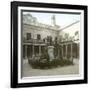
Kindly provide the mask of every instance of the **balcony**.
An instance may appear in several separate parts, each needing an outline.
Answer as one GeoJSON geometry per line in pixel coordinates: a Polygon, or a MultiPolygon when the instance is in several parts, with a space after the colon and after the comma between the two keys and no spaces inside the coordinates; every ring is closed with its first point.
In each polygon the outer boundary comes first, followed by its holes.
{"type": "Polygon", "coordinates": [[[26,40],[28,39],[23,39],[23,44],[32,45],[48,45],[46,46],[52,45],[56,45],[60,43],[56,41],[45,40],[39,39],[41,40],[37,39],[32,39],[26,40]]]}
{"type": "Polygon", "coordinates": [[[25,39],[24,38],[23,43],[36,44],[46,44],[43,40],[33,39],[28,39],[30,40],[25,39]]]}

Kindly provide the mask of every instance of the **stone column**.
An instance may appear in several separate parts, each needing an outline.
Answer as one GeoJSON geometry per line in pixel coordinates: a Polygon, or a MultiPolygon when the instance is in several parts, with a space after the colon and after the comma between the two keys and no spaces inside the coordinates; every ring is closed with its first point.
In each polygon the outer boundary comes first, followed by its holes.
{"type": "Polygon", "coordinates": [[[39,46],[39,55],[41,55],[41,46],[39,46]]]}
{"type": "Polygon", "coordinates": [[[66,47],[66,56],[65,56],[67,59],[67,44],[66,47]]]}
{"type": "Polygon", "coordinates": [[[33,57],[35,55],[34,52],[34,44],[32,47],[33,57]]]}
{"type": "Polygon", "coordinates": [[[27,59],[27,45],[25,45],[25,59],[27,59]]]}
{"type": "Polygon", "coordinates": [[[78,60],[80,56],[80,46],[78,42],[77,47],[77,49],[78,53],[77,51],[78,55],[78,60]]]}
{"type": "Polygon", "coordinates": [[[71,42],[71,61],[73,61],[73,44],[71,42]]]}
{"type": "Polygon", "coordinates": [[[58,45],[57,56],[59,60],[60,57],[60,45],[58,45]]]}
{"type": "Polygon", "coordinates": [[[62,46],[62,59],[63,57],[63,44],[62,46]]]}
{"type": "Polygon", "coordinates": [[[76,46],[76,50],[77,48],[76,53],[76,58],[80,57],[79,56],[78,53],[79,55],[79,47],[78,49],[79,44],[77,42],[76,46]]]}

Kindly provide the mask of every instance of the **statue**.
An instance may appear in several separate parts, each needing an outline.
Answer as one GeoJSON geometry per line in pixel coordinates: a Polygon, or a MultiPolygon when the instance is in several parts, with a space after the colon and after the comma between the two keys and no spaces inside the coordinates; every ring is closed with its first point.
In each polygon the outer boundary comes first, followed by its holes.
{"type": "Polygon", "coordinates": [[[54,58],[54,46],[48,46],[48,49],[49,61],[52,61],[54,58]]]}

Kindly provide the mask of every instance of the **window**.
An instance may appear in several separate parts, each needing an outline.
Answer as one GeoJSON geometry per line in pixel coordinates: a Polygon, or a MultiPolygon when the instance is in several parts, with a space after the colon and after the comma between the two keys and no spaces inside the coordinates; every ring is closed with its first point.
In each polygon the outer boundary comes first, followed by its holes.
{"type": "Polygon", "coordinates": [[[30,40],[31,38],[31,33],[27,33],[27,40],[30,40]]]}
{"type": "Polygon", "coordinates": [[[37,34],[37,39],[40,40],[41,39],[41,35],[39,34],[37,34]]]}

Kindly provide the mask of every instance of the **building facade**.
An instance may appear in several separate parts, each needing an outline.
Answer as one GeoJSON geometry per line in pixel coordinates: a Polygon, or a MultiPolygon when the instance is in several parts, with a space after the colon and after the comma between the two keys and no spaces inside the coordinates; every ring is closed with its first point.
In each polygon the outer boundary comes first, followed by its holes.
{"type": "Polygon", "coordinates": [[[75,33],[77,32],[76,31],[80,31],[80,24],[79,26],[80,22],[78,21],[73,23],[63,28],[60,28],[60,26],[56,25],[56,22],[55,15],[54,15],[51,17],[52,25],[43,24],[38,22],[37,19],[30,14],[25,14],[27,15],[23,15],[22,30],[22,42],[23,40],[22,45],[23,49],[22,49],[23,58],[33,58],[31,57],[36,56],[44,54],[45,51],[48,46],[53,46],[54,48],[54,55],[55,57],[74,58],[72,57],[78,58],[79,56],[79,32],[75,33]],[[75,31],[70,36],[70,34],[72,30],[75,31]],[[76,33],[76,36],[74,34],[76,33]],[[74,35],[75,37],[73,37],[74,35]]]}

